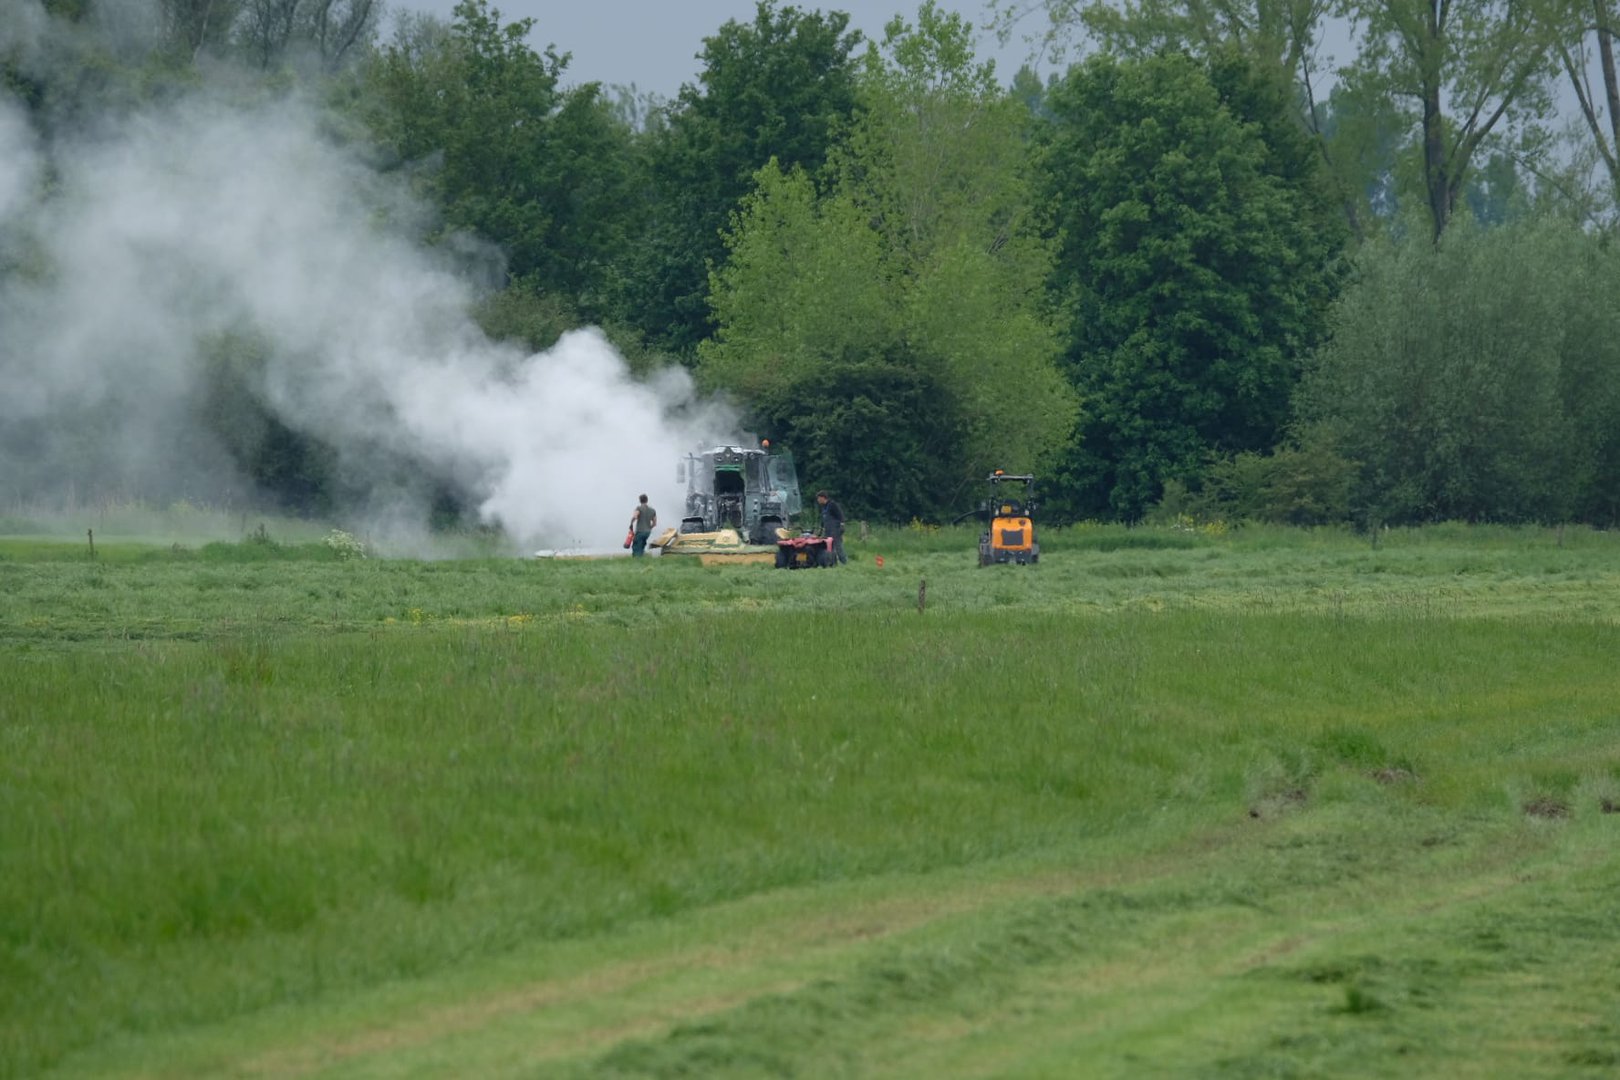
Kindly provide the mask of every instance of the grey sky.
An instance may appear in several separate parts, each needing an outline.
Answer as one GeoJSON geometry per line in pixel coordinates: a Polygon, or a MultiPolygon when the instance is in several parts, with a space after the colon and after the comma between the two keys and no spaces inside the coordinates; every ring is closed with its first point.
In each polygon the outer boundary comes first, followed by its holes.
{"type": "MultiPolygon", "coordinates": [[[[573,55],[565,72],[569,83],[599,81],[608,84],[634,84],[638,90],[673,97],[682,82],[695,82],[700,66],[696,58],[704,40],[728,20],[751,21],[757,8],[752,0],[494,0],[504,25],[523,17],[536,20],[529,44],[538,50],[548,44],[573,55]]],[[[808,10],[841,10],[851,15],[851,25],[873,40],[880,40],[884,25],[898,13],[914,23],[918,4],[915,0],[798,0],[792,5],[808,10]]],[[[1029,47],[1017,42],[1003,48],[986,29],[991,19],[983,0],[940,0],[939,8],[960,13],[980,35],[979,57],[995,61],[998,80],[1005,84],[1024,61],[1029,47]]],[[[448,19],[457,0],[389,0],[393,10],[416,10],[448,19]]]]}

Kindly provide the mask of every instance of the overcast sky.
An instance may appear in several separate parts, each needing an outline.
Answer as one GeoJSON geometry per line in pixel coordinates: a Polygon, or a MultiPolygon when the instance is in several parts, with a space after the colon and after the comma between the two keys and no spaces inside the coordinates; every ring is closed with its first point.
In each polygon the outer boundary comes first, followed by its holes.
{"type": "MultiPolygon", "coordinates": [[[[548,44],[573,55],[564,73],[568,83],[634,84],[639,91],[673,97],[683,82],[695,82],[701,66],[696,58],[704,41],[729,20],[751,23],[756,11],[755,0],[490,0],[505,25],[524,17],[535,19],[530,44],[538,51],[548,44]]],[[[898,13],[914,24],[917,0],[800,0],[792,5],[805,10],[841,10],[851,15],[851,25],[873,40],[881,40],[884,25],[898,13]]],[[[1029,52],[1022,42],[1001,47],[985,29],[991,20],[983,0],[939,0],[941,10],[959,12],[980,36],[979,57],[995,61],[998,81],[1008,83],[1029,52]]],[[[457,0],[389,0],[393,10],[416,10],[448,19],[457,0]]]]}

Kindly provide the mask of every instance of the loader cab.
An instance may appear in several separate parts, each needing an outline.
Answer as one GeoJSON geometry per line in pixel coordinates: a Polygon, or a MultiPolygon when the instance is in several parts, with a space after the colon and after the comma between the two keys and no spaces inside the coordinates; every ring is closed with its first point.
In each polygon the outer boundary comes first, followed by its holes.
{"type": "Polygon", "coordinates": [[[986,504],[992,518],[999,517],[1025,517],[1030,515],[1026,509],[1025,500],[1017,497],[1003,497],[998,500],[994,500],[986,504]]]}

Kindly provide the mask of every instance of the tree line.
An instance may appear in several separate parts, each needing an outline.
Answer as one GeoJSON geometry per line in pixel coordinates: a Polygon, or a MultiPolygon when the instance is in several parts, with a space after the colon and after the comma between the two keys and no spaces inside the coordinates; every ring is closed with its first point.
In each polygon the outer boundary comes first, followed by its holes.
{"type": "MultiPolygon", "coordinates": [[[[1005,34],[1040,25],[1048,55],[1077,57],[1043,82],[1026,67],[1005,84],[975,54],[972,26],[928,0],[869,42],[841,14],[760,0],[752,20],[728,22],[703,41],[700,76],[669,101],[569,78],[567,52],[533,47],[533,20],[504,21],[487,0],[461,0],[448,21],[406,13],[385,30],[378,0],[159,0],[157,22],[32,66],[0,53],[0,80],[42,136],[197,87],[200,65],[230,63],[254,74],[261,92],[314,91],[340,130],[437,210],[422,239],[451,253],[467,235],[498,245],[505,263],[476,312],[487,333],[541,350],[578,324],[600,325],[638,371],[676,363],[738,403],[751,427],[796,451],[804,483],[838,489],[849,513],[881,520],[948,520],[972,506],[990,469],[1037,472],[1051,518],[1136,520],[1167,513],[1366,526],[1445,519],[1614,523],[1620,515],[1620,335],[1606,282],[1620,277],[1612,230],[1620,191],[1620,103],[1608,0],[1242,0],[1213,7],[1181,0],[999,0],[993,14],[1005,34]],[[1333,18],[1352,29],[1355,56],[1327,61],[1321,46],[1333,18]]],[[[243,342],[219,342],[216,385],[201,403],[245,473],[286,506],[317,513],[342,496],[321,445],[269,415],[240,371],[243,342]]],[[[105,29],[119,8],[100,0],[44,0],[49,19],[105,29]]],[[[37,273],[0,249],[0,274],[37,273]]]]}

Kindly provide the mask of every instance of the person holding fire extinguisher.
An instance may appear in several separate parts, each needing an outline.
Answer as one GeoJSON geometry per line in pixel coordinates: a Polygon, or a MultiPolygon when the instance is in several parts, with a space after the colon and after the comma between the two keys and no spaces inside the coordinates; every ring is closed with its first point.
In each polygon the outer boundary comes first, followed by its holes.
{"type": "Polygon", "coordinates": [[[639,557],[644,556],[646,544],[657,521],[656,510],[649,505],[647,494],[640,494],[639,503],[634,510],[629,525],[625,546],[630,548],[632,556],[639,557]]]}

